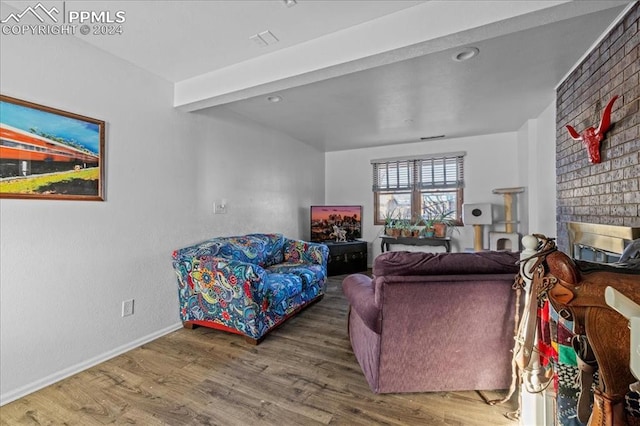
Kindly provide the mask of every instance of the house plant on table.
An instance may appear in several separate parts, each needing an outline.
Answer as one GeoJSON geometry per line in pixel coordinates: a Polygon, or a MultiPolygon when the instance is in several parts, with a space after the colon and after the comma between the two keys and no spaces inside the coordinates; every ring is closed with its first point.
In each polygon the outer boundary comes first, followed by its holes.
{"type": "Polygon", "coordinates": [[[401,227],[401,236],[407,238],[412,236],[413,229],[413,225],[407,220],[402,220],[401,227]]]}
{"type": "Polygon", "coordinates": [[[411,236],[414,237],[419,237],[422,231],[422,220],[419,219],[410,225],[411,232],[411,236]]]}
{"type": "Polygon", "coordinates": [[[423,219],[424,227],[421,232],[421,235],[425,237],[430,238],[434,237],[435,233],[434,224],[434,219],[430,218],[425,218],[423,219]]]}
{"type": "Polygon", "coordinates": [[[456,221],[454,215],[455,211],[449,209],[448,203],[443,201],[427,204],[423,208],[423,219],[425,223],[425,236],[432,236],[438,238],[442,238],[446,237],[448,227],[456,225],[456,221]],[[430,230],[434,232],[430,235],[428,234],[430,230]]]}
{"type": "Polygon", "coordinates": [[[384,235],[396,237],[400,236],[401,228],[401,222],[396,213],[396,209],[390,210],[392,211],[387,210],[384,217],[385,224],[384,229],[384,235]]]}

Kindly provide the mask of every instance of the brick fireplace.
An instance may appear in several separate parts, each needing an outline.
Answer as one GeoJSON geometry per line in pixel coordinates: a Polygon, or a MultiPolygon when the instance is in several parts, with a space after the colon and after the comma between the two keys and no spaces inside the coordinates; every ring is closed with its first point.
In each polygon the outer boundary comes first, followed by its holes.
{"type": "Polygon", "coordinates": [[[567,222],[579,222],[640,227],[640,33],[639,28],[640,6],[637,2],[623,18],[557,88],[556,145],[557,224],[558,247],[566,252],[568,248],[567,222]],[[601,145],[602,163],[590,164],[586,149],[581,142],[572,140],[565,126],[570,124],[580,133],[589,126],[598,127],[605,106],[614,95],[619,96],[614,105],[611,120],[612,124],[601,145]]]}

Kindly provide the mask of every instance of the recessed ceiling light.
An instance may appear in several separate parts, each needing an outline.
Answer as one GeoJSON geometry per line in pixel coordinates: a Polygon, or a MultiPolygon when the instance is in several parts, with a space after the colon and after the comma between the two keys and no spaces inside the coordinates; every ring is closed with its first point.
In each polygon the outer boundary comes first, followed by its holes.
{"type": "Polygon", "coordinates": [[[297,3],[297,1],[295,0],[282,0],[283,4],[287,7],[292,7],[296,5],[297,3]]]}
{"type": "Polygon", "coordinates": [[[479,53],[479,49],[475,47],[467,47],[453,55],[453,60],[460,62],[465,61],[474,57],[479,53]]]}
{"type": "Polygon", "coordinates": [[[277,95],[271,95],[273,96],[268,96],[267,99],[269,102],[276,103],[282,101],[283,98],[281,96],[277,95]]]}

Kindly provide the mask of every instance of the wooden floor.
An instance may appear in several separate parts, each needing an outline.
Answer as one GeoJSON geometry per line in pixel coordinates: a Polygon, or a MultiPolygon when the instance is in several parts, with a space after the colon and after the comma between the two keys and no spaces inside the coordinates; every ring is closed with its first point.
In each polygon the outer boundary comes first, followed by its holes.
{"type": "MultiPolygon", "coordinates": [[[[515,402],[499,406],[487,406],[477,392],[454,392],[376,395],[371,392],[351,350],[346,330],[347,305],[341,291],[342,276],[331,277],[326,297],[273,332],[258,346],[250,346],[239,336],[203,328],[191,330],[181,329],[145,345],[0,408],[0,425],[98,425],[107,424],[172,425],[407,425],[518,425],[503,415],[515,409],[515,402]]],[[[499,397],[501,393],[488,392],[490,397],[499,397]]]]}

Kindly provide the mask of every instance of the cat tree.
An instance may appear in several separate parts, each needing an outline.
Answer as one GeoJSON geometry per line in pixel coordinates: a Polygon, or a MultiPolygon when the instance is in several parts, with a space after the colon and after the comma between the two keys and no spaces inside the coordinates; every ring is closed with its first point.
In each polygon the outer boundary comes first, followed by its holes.
{"type": "Polygon", "coordinates": [[[493,190],[492,193],[497,194],[503,194],[504,198],[504,204],[505,218],[504,222],[505,228],[504,232],[489,232],[490,250],[505,250],[518,251],[519,248],[520,236],[517,232],[514,232],[514,228],[519,222],[515,220],[514,209],[514,202],[517,198],[517,194],[524,192],[524,187],[513,187],[511,188],[498,188],[493,190]]]}
{"type": "Polygon", "coordinates": [[[492,224],[492,209],[490,203],[482,203],[480,204],[463,204],[463,220],[466,225],[472,225],[474,229],[474,251],[483,251],[483,226],[490,225],[492,224]]]}

